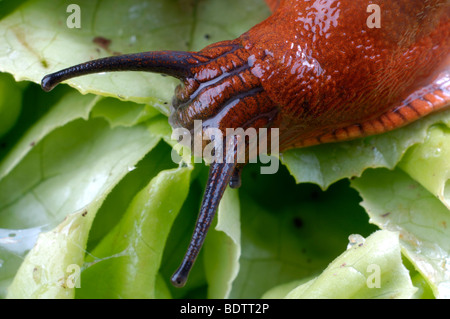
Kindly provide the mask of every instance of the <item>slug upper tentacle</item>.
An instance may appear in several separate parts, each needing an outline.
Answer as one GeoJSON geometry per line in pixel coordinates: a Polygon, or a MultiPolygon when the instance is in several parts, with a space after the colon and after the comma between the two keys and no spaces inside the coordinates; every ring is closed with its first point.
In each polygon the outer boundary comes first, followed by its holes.
{"type": "Polygon", "coordinates": [[[157,73],[161,73],[175,77],[179,79],[184,79],[191,75],[191,68],[197,61],[192,53],[179,51],[156,51],[154,52],[147,52],[108,57],[82,63],[45,76],[41,82],[42,88],[46,91],[52,90],[55,86],[61,82],[74,77],[103,72],[126,71],[145,71],[157,73]]]}

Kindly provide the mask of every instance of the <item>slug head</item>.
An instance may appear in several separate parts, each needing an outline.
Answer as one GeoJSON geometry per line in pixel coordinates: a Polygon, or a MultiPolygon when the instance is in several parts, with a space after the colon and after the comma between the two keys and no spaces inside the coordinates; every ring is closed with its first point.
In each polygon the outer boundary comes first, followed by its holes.
{"type": "Polygon", "coordinates": [[[183,81],[176,89],[169,120],[173,128],[183,128],[189,130],[191,141],[195,141],[195,134],[199,134],[202,142],[200,150],[194,149],[194,154],[203,157],[203,151],[207,142],[212,139],[218,139],[217,134],[204,138],[204,133],[211,129],[218,129],[223,143],[230,147],[221,149],[215,149],[214,160],[210,166],[209,176],[196,226],[189,246],[180,266],[171,279],[174,286],[181,287],[185,285],[190,271],[198,255],[227,185],[235,188],[240,186],[240,170],[248,159],[246,156],[242,163],[238,163],[237,156],[239,147],[245,151],[247,144],[241,137],[233,135],[228,140],[227,129],[268,127],[277,113],[277,109],[262,88],[259,78],[253,75],[251,59],[238,40],[220,42],[209,46],[198,52],[161,51],[132,54],[104,58],[83,63],[45,76],[41,84],[44,91],[49,91],[62,81],[78,76],[101,72],[124,71],[144,71],[167,74],[183,81]],[[201,130],[194,131],[196,121],[201,121],[201,130]]]}

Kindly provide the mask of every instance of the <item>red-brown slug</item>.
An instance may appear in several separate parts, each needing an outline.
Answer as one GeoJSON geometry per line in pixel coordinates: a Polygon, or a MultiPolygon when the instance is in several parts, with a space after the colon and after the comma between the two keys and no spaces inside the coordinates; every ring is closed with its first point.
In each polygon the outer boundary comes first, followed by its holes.
{"type": "MultiPolygon", "coordinates": [[[[180,79],[183,83],[176,89],[170,121],[173,127],[181,127],[193,130],[194,120],[203,120],[202,129],[219,128],[226,137],[226,128],[279,128],[279,151],[316,144],[341,141],[382,133],[408,124],[428,114],[450,106],[450,70],[449,63],[450,41],[450,1],[443,0],[266,0],[273,12],[271,16],[236,39],[212,44],[198,52],[158,51],[110,57],[88,62],[45,76],[42,81],[43,90],[49,91],[60,82],[75,76],[108,71],[145,71],[163,73],[180,79]],[[380,10],[380,27],[371,27],[368,23],[368,6],[376,4],[380,10]]],[[[192,239],[181,265],[171,279],[175,286],[183,286],[194,263],[227,185],[236,186],[240,185],[239,176],[242,165],[233,157],[231,162],[211,163],[209,178],[192,239]]]]}

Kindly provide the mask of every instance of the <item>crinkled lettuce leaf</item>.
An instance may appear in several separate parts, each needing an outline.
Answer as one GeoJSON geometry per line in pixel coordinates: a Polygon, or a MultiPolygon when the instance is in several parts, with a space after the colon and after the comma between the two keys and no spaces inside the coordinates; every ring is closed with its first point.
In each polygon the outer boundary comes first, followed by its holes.
{"type": "Polygon", "coordinates": [[[83,265],[86,243],[91,223],[102,201],[111,190],[147,152],[151,150],[161,138],[156,134],[152,136],[151,131],[144,126],[111,129],[105,120],[96,119],[91,121],[77,120],[57,130],[35,145],[32,150],[9,175],[0,182],[2,205],[0,215],[2,228],[17,229],[56,225],[56,228],[42,234],[20,268],[10,289],[10,297],[57,297],[68,296],[60,290],[66,288],[62,286],[55,290],[41,292],[41,285],[49,286],[56,285],[60,280],[62,271],[70,264],[83,265]],[[46,272],[34,287],[30,282],[35,268],[46,272]],[[45,267],[48,261],[53,267],[45,267]]]}
{"type": "Polygon", "coordinates": [[[235,298],[254,298],[263,296],[267,291],[276,286],[316,275],[326,268],[329,263],[346,249],[349,234],[357,233],[368,236],[377,229],[368,223],[368,219],[360,205],[358,193],[348,187],[348,181],[342,181],[331,186],[326,192],[322,192],[318,186],[310,184],[296,184],[284,166],[274,175],[261,175],[258,165],[249,165],[243,172],[243,183],[240,190],[241,206],[241,246],[240,271],[234,282],[230,297],[235,298]]]}
{"type": "Polygon", "coordinates": [[[172,225],[187,195],[189,188],[189,179],[191,168],[181,167],[176,169],[162,171],[144,188],[135,196],[118,224],[106,235],[85,260],[88,265],[81,278],[83,285],[77,292],[77,297],[84,298],[137,298],[156,298],[157,283],[164,286],[164,281],[158,281],[159,268],[166,241],[172,225]],[[111,273],[116,275],[111,277],[111,273]]]}
{"type": "Polygon", "coordinates": [[[421,185],[399,169],[392,171],[384,169],[366,171],[360,179],[352,181],[352,185],[358,190],[363,199],[362,205],[366,210],[371,218],[371,222],[383,229],[399,232],[401,244],[405,255],[415,267],[419,273],[423,276],[437,298],[449,298],[450,275],[448,265],[450,250],[450,231],[447,226],[450,221],[450,211],[436,196],[428,191],[421,185]]]}
{"type": "Polygon", "coordinates": [[[403,128],[378,135],[341,143],[326,144],[305,148],[291,150],[282,154],[281,160],[288,168],[298,183],[310,182],[316,184],[325,189],[335,182],[341,179],[359,177],[365,169],[370,168],[384,167],[392,169],[396,166],[406,152],[411,146],[422,143],[427,139],[428,130],[431,125],[442,123],[448,127],[450,122],[450,110],[426,117],[403,128]]]}
{"type": "Polygon", "coordinates": [[[449,210],[450,208],[450,118],[449,118],[446,125],[436,125],[430,128],[426,140],[422,143],[410,148],[398,166],[411,177],[418,182],[432,194],[436,196],[449,210]]]}
{"type": "Polygon", "coordinates": [[[285,297],[289,299],[310,298],[322,299],[326,298],[367,299],[381,298],[385,299],[402,298],[412,298],[417,290],[413,285],[408,271],[402,263],[401,250],[397,233],[382,230],[374,233],[366,239],[360,237],[350,243],[348,249],[331,263],[319,276],[291,290],[285,297]]]}

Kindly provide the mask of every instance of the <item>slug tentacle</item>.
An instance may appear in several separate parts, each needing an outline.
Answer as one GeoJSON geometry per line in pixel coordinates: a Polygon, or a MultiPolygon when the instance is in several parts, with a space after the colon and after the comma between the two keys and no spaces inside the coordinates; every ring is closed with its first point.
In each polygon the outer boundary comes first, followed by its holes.
{"type": "Polygon", "coordinates": [[[205,239],[208,230],[214,217],[223,194],[232,176],[236,166],[236,163],[212,163],[210,167],[209,176],[202,203],[199,215],[197,220],[195,229],[187,251],[180,266],[173,275],[171,279],[172,284],[177,287],[183,287],[187,280],[190,271],[199,253],[205,239]]]}
{"type": "Polygon", "coordinates": [[[127,71],[144,71],[148,72],[161,73],[181,79],[185,79],[191,75],[191,67],[199,62],[195,57],[195,53],[178,51],[156,51],[154,52],[147,52],[108,57],[95,60],[73,66],[45,76],[41,82],[42,88],[46,91],[52,90],[56,85],[65,80],[75,77],[102,72],[127,71]]]}
{"type": "Polygon", "coordinates": [[[240,188],[241,184],[241,169],[240,167],[236,167],[230,180],[229,184],[230,188],[231,188],[235,189],[240,188]]]}

